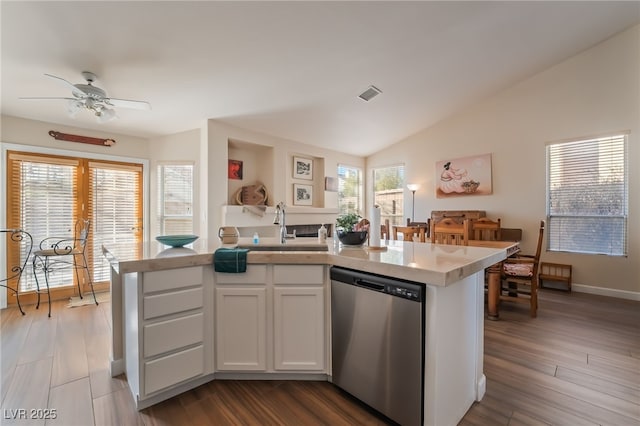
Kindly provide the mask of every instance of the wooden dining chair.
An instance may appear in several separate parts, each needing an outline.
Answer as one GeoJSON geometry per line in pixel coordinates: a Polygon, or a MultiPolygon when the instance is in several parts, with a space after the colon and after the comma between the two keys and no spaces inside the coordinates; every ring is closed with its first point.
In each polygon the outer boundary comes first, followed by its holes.
{"type": "MultiPolygon", "coordinates": [[[[390,231],[390,223],[388,219],[385,219],[384,224],[380,224],[380,232],[381,230],[380,236],[382,239],[389,240],[390,231]]],[[[358,227],[361,228],[366,227],[370,227],[370,221],[367,219],[363,219],[358,222],[358,227]]],[[[369,235],[368,238],[369,240],[370,233],[369,231],[369,235]]]]}
{"type": "Polygon", "coordinates": [[[411,241],[426,242],[426,236],[425,227],[415,226],[393,226],[393,230],[392,235],[394,240],[398,240],[400,235],[402,235],[404,241],[411,241]]]}
{"type": "Polygon", "coordinates": [[[539,262],[543,240],[545,223],[541,220],[539,231],[537,246],[535,255],[517,254],[508,258],[503,262],[501,278],[500,301],[512,301],[530,304],[530,317],[536,317],[538,304],[537,295],[539,284],[538,270],[539,268],[539,262]]]}
{"type": "Polygon", "coordinates": [[[391,230],[390,226],[390,222],[389,219],[385,219],[384,223],[382,224],[381,225],[381,238],[387,241],[390,239],[391,230]]]}
{"type": "Polygon", "coordinates": [[[498,241],[502,240],[501,224],[501,220],[499,217],[496,221],[486,218],[481,218],[470,221],[470,238],[473,240],[498,241]]]}
{"type": "Polygon", "coordinates": [[[455,245],[468,245],[470,233],[470,227],[469,220],[466,219],[461,223],[456,222],[453,218],[445,218],[437,222],[433,221],[432,220],[430,234],[432,243],[455,245]]]}
{"type": "Polygon", "coordinates": [[[430,219],[428,219],[424,222],[417,221],[413,221],[409,218],[407,218],[407,222],[406,226],[416,226],[425,228],[425,239],[430,237],[430,219]]]}

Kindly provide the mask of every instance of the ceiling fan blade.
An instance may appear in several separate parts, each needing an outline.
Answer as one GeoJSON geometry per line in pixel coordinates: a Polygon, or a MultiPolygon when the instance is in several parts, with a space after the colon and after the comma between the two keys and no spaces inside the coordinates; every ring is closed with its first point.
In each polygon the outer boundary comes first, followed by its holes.
{"type": "Polygon", "coordinates": [[[77,98],[57,97],[21,97],[18,99],[25,100],[63,100],[74,101],[78,101],[78,99],[77,98]]]}
{"type": "Polygon", "coordinates": [[[77,92],[81,94],[87,95],[87,93],[80,89],[70,82],[60,77],[45,73],[44,75],[54,79],[57,80],[62,83],[75,94],[77,92]]]}
{"type": "Polygon", "coordinates": [[[110,98],[106,98],[105,102],[115,107],[120,107],[141,110],[151,110],[151,106],[148,102],[144,101],[128,100],[124,99],[110,98]]]}

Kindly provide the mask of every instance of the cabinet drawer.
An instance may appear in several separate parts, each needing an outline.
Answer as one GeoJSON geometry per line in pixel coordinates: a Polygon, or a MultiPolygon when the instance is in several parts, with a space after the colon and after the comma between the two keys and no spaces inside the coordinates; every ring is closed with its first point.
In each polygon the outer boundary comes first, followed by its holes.
{"type": "Polygon", "coordinates": [[[322,285],[324,282],[324,265],[274,265],[273,273],[274,283],[277,284],[311,284],[322,285]]]}
{"type": "Polygon", "coordinates": [[[191,378],[195,377],[204,373],[204,350],[203,346],[199,346],[151,361],[144,364],[145,373],[144,378],[145,388],[144,390],[145,394],[149,394],[191,378]]]}
{"type": "Polygon", "coordinates": [[[179,291],[148,296],[144,296],[143,303],[143,307],[144,319],[148,319],[199,308],[203,307],[203,301],[204,297],[202,287],[179,291]]]}
{"type": "Polygon", "coordinates": [[[183,268],[159,271],[145,272],[143,280],[143,292],[148,293],[183,288],[203,284],[203,271],[202,267],[190,267],[188,268],[183,268]]]}
{"type": "Polygon", "coordinates": [[[215,280],[216,284],[265,284],[267,275],[267,265],[248,265],[245,273],[223,273],[215,272],[215,280]]]}
{"type": "Polygon", "coordinates": [[[196,314],[164,321],[149,325],[143,327],[144,352],[143,350],[144,357],[148,357],[196,343],[202,342],[204,334],[204,315],[201,313],[196,314]]]}

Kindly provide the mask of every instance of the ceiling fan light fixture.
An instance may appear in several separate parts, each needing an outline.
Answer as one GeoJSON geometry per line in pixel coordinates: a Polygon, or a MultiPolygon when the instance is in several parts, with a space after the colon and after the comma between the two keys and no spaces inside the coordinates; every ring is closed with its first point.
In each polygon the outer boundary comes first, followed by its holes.
{"type": "Polygon", "coordinates": [[[112,120],[116,118],[116,115],[115,110],[106,108],[101,108],[100,110],[96,110],[95,114],[99,123],[105,123],[112,120]]]}
{"type": "Polygon", "coordinates": [[[361,99],[367,102],[369,101],[376,96],[382,93],[382,91],[374,86],[372,85],[359,95],[357,96],[361,99]]]}
{"type": "Polygon", "coordinates": [[[67,111],[69,115],[71,118],[75,118],[78,112],[82,109],[84,105],[81,101],[71,100],[68,103],[67,107],[67,111]]]}

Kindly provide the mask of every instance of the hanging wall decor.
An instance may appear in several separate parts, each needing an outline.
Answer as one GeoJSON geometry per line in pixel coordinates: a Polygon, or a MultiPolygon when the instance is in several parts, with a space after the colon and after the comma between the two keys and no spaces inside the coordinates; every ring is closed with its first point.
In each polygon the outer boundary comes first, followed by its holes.
{"type": "Polygon", "coordinates": [[[300,179],[313,180],[313,160],[299,157],[293,157],[293,178],[300,179]]]}
{"type": "Polygon", "coordinates": [[[436,162],[436,198],[444,198],[454,196],[479,195],[487,195],[492,193],[491,153],[483,155],[473,156],[448,160],[444,160],[436,162]]]}
{"type": "Polygon", "coordinates": [[[234,160],[228,159],[228,178],[235,180],[243,180],[243,162],[238,160],[234,160]]]}
{"type": "Polygon", "coordinates": [[[77,135],[67,134],[51,130],[47,133],[56,140],[66,141],[89,144],[105,146],[109,147],[115,145],[116,141],[113,139],[104,139],[77,135]]]}
{"type": "Polygon", "coordinates": [[[298,205],[311,206],[313,203],[313,185],[294,184],[294,205],[298,205]]]}

